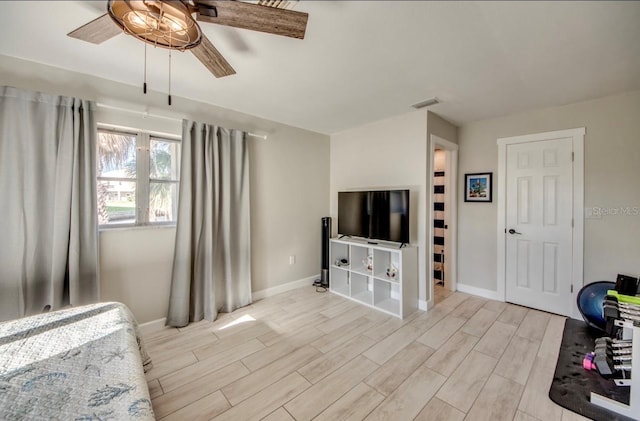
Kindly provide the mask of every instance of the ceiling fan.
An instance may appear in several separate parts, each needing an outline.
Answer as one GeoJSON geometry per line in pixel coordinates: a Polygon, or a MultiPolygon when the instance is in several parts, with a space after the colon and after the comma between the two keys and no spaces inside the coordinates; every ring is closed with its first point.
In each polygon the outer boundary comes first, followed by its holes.
{"type": "Polygon", "coordinates": [[[291,2],[279,0],[261,0],[257,3],[250,3],[232,0],[172,0],[168,1],[156,0],[108,0],[106,13],[67,34],[68,36],[96,44],[101,43],[124,32],[152,45],[164,48],[184,51],[189,50],[199,59],[216,78],[236,74],[233,68],[200,29],[198,22],[214,23],[222,25],[252,30],[300,39],[304,39],[308,17],[307,13],[284,9],[291,2]]]}

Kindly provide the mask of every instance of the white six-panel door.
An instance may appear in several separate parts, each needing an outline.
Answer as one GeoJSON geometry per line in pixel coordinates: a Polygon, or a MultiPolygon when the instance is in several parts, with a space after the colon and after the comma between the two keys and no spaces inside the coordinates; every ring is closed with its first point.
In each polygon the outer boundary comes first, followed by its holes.
{"type": "Polygon", "coordinates": [[[572,251],[573,185],[572,138],[557,139],[506,145],[506,205],[505,226],[506,246],[505,255],[506,301],[559,314],[570,315],[572,307],[572,251]]]}

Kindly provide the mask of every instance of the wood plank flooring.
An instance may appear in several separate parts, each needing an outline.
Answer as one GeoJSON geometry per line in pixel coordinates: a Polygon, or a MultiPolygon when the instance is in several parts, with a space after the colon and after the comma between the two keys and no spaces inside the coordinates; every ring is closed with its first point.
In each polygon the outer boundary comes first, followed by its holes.
{"type": "Polygon", "coordinates": [[[418,311],[403,321],[329,293],[317,293],[313,287],[305,287],[267,298],[230,314],[223,314],[214,322],[202,321],[180,329],[168,328],[144,335],[144,340],[155,366],[147,375],[156,417],[163,420],[449,420],[521,420],[556,421],[585,419],[554,404],[548,397],[562,334],[563,317],[460,293],[441,290],[437,292],[438,303],[428,312],[418,311]]]}

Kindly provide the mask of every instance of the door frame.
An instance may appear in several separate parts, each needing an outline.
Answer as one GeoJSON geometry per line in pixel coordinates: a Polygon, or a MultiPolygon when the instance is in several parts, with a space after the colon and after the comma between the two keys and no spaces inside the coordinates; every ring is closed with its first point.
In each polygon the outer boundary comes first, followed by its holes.
{"type": "Polygon", "coordinates": [[[572,277],[571,281],[572,287],[573,307],[570,313],[573,318],[580,319],[581,317],[576,304],[576,297],[584,283],[583,276],[584,264],[584,138],[587,130],[583,127],[579,128],[501,138],[497,139],[498,150],[497,199],[498,210],[497,215],[497,298],[502,301],[506,301],[506,172],[507,146],[520,143],[535,142],[565,138],[571,138],[573,149],[573,222],[572,245],[572,277]]]}
{"type": "Polygon", "coordinates": [[[449,263],[448,270],[449,283],[451,291],[457,291],[457,224],[458,220],[457,215],[457,187],[458,153],[459,145],[432,134],[429,141],[428,189],[428,237],[427,275],[429,296],[428,303],[428,309],[434,304],[434,296],[433,273],[434,264],[433,255],[433,237],[434,233],[433,222],[434,213],[433,209],[434,205],[434,179],[433,175],[434,171],[433,166],[434,156],[436,147],[446,151],[445,170],[446,185],[449,192],[446,196],[445,212],[448,212],[449,219],[448,224],[447,235],[449,247],[445,241],[445,248],[449,251],[448,256],[445,252],[445,257],[449,263]]]}

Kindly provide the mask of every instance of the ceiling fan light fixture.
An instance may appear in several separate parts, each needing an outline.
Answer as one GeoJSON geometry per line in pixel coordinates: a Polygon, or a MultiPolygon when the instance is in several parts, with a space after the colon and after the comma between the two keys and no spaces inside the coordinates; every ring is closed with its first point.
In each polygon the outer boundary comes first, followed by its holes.
{"type": "Polygon", "coordinates": [[[152,45],[170,49],[185,50],[195,47],[201,43],[202,35],[199,26],[191,15],[188,7],[182,1],[170,1],[148,0],[135,1],[131,0],[109,0],[107,9],[109,14],[116,24],[127,33],[139,39],[152,45]]]}

